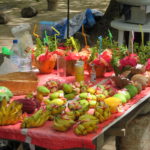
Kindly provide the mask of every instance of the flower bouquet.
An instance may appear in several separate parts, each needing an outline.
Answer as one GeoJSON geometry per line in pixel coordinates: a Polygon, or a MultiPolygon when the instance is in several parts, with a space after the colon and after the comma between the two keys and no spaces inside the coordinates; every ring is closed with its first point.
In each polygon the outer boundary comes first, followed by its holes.
{"type": "MultiPolygon", "coordinates": [[[[103,77],[107,67],[109,66],[111,61],[112,55],[111,54],[111,50],[107,49],[105,50],[100,54],[96,53],[95,52],[95,56],[93,57],[95,57],[91,62],[91,64],[94,64],[94,67],[96,72],[96,76],[97,78],[102,77],[103,77]]],[[[91,72],[91,68],[92,69],[89,65],[89,72],[91,72]]]]}
{"type": "Polygon", "coordinates": [[[34,62],[34,66],[38,68],[40,73],[51,73],[53,71],[56,61],[56,57],[51,51],[50,53],[47,49],[46,53],[44,53],[38,56],[39,57],[34,57],[34,54],[32,58],[33,58],[34,62]]]}
{"type": "Polygon", "coordinates": [[[53,71],[56,61],[56,54],[54,52],[55,49],[54,44],[53,46],[51,41],[51,46],[43,43],[40,38],[37,38],[36,41],[36,46],[34,50],[32,50],[32,65],[39,69],[39,72],[42,73],[51,73],[53,71]]]}
{"type": "Polygon", "coordinates": [[[66,75],[74,75],[75,73],[75,64],[77,60],[81,60],[84,61],[84,69],[87,69],[87,63],[91,53],[89,48],[82,48],[82,50],[78,41],[72,37],[69,39],[68,39],[66,43],[65,43],[67,48],[66,51],[65,55],[66,63],[66,75]],[[81,48],[81,52],[80,50],[81,48]]]}

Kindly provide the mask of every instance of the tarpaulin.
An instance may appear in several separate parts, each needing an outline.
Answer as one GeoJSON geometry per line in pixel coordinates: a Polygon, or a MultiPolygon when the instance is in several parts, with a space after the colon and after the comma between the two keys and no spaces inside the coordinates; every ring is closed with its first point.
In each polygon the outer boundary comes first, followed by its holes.
{"type": "MultiPolygon", "coordinates": [[[[94,16],[103,16],[104,14],[100,11],[93,9],[89,9],[89,8],[87,9],[83,12],[79,14],[74,16],[74,17],[69,20],[69,37],[72,36],[81,29],[82,25],[85,25],[87,27],[92,27],[96,24],[96,20],[95,20],[94,16]]],[[[60,35],[56,37],[63,39],[66,39],[67,37],[67,18],[63,19],[57,22],[47,21],[41,21],[40,23],[40,27],[43,39],[45,36],[45,30],[49,36],[56,34],[56,32],[51,29],[52,26],[57,29],[60,33],[60,35]]]]}

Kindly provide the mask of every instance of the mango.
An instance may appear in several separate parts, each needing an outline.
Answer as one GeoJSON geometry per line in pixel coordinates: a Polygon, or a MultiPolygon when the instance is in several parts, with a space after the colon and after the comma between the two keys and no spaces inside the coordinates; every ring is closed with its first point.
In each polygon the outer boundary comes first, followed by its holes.
{"type": "Polygon", "coordinates": [[[98,101],[102,101],[107,97],[103,94],[98,94],[100,95],[96,95],[98,101]]]}
{"type": "Polygon", "coordinates": [[[50,101],[50,104],[55,104],[59,106],[64,105],[64,100],[58,98],[56,99],[52,99],[54,100],[50,101]]]}
{"type": "Polygon", "coordinates": [[[55,92],[51,94],[50,97],[51,100],[58,98],[62,96],[61,93],[57,92],[55,92]]]}
{"type": "Polygon", "coordinates": [[[38,86],[37,88],[37,92],[41,93],[43,96],[47,96],[50,92],[50,90],[44,86],[38,86]]]}
{"type": "Polygon", "coordinates": [[[96,103],[98,103],[94,100],[90,100],[89,102],[90,106],[90,108],[95,108],[96,107],[96,103]]]}
{"type": "Polygon", "coordinates": [[[87,100],[83,99],[78,101],[80,102],[79,103],[84,107],[88,107],[89,106],[89,102],[87,100]]]}
{"type": "Polygon", "coordinates": [[[72,85],[68,84],[64,83],[66,84],[63,84],[63,91],[67,94],[73,93],[72,92],[73,90],[72,85]]]}
{"type": "Polygon", "coordinates": [[[71,94],[65,94],[64,97],[68,100],[73,100],[75,98],[75,94],[73,93],[69,93],[71,94]]]}
{"type": "Polygon", "coordinates": [[[92,96],[92,100],[97,100],[97,97],[94,95],[90,95],[92,96]]]}
{"type": "Polygon", "coordinates": [[[90,87],[87,89],[87,93],[88,92],[91,94],[95,94],[96,90],[92,87],[90,87]]]}
{"type": "Polygon", "coordinates": [[[88,93],[82,93],[78,95],[80,96],[79,97],[82,99],[86,99],[88,97],[88,93]]]}
{"type": "Polygon", "coordinates": [[[85,92],[87,92],[87,87],[86,86],[82,86],[80,89],[82,93],[85,92]]]}

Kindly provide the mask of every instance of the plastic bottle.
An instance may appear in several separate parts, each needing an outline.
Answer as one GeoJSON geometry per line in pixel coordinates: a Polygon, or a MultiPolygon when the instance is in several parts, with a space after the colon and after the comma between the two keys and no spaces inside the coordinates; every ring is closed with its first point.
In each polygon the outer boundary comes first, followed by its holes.
{"type": "Polygon", "coordinates": [[[11,48],[11,52],[10,59],[14,65],[18,68],[18,71],[20,71],[19,66],[20,68],[20,60],[21,54],[21,50],[19,49],[18,40],[13,40],[13,44],[11,48]]]}
{"type": "Polygon", "coordinates": [[[84,81],[84,62],[82,61],[77,61],[75,65],[75,80],[78,82],[84,81]]]}
{"type": "Polygon", "coordinates": [[[32,62],[31,55],[30,54],[23,51],[21,52],[20,63],[20,67],[19,65],[20,72],[30,72],[32,69],[32,62]]]}
{"type": "Polygon", "coordinates": [[[18,45],[18,40],[13,40],[13,46],[12,44],[10,59],[14,65],[18,68],[18,71],[23,72],[27,72],[31,71],[31,55],[27,53],[21,49],[20,48],[19,43],[18,45]]]}
{"type": "Polygon", "coordinates": [[[25,24],[21,24],[12,28],[11,31],[12,33],[15,38],[16,40],[17,38],[20,47],[23,51],[27,49],[28,47],[31,48],[33,47],[33,43],[32,36],[30,32],[31,28],[31,25],[27,23],[25,24]]]}

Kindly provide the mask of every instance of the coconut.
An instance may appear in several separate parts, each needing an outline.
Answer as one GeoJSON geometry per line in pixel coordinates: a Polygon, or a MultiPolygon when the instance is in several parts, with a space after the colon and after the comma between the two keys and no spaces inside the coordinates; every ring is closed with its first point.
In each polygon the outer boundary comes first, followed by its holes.
{"type": "Polygon", "coordinates": [[[145,88],[147,86],[148,82],[148,78],[141,74],[138,74],[134,75],[131,79],[132,81],[141,83],[143,88],[145,88]]]}

